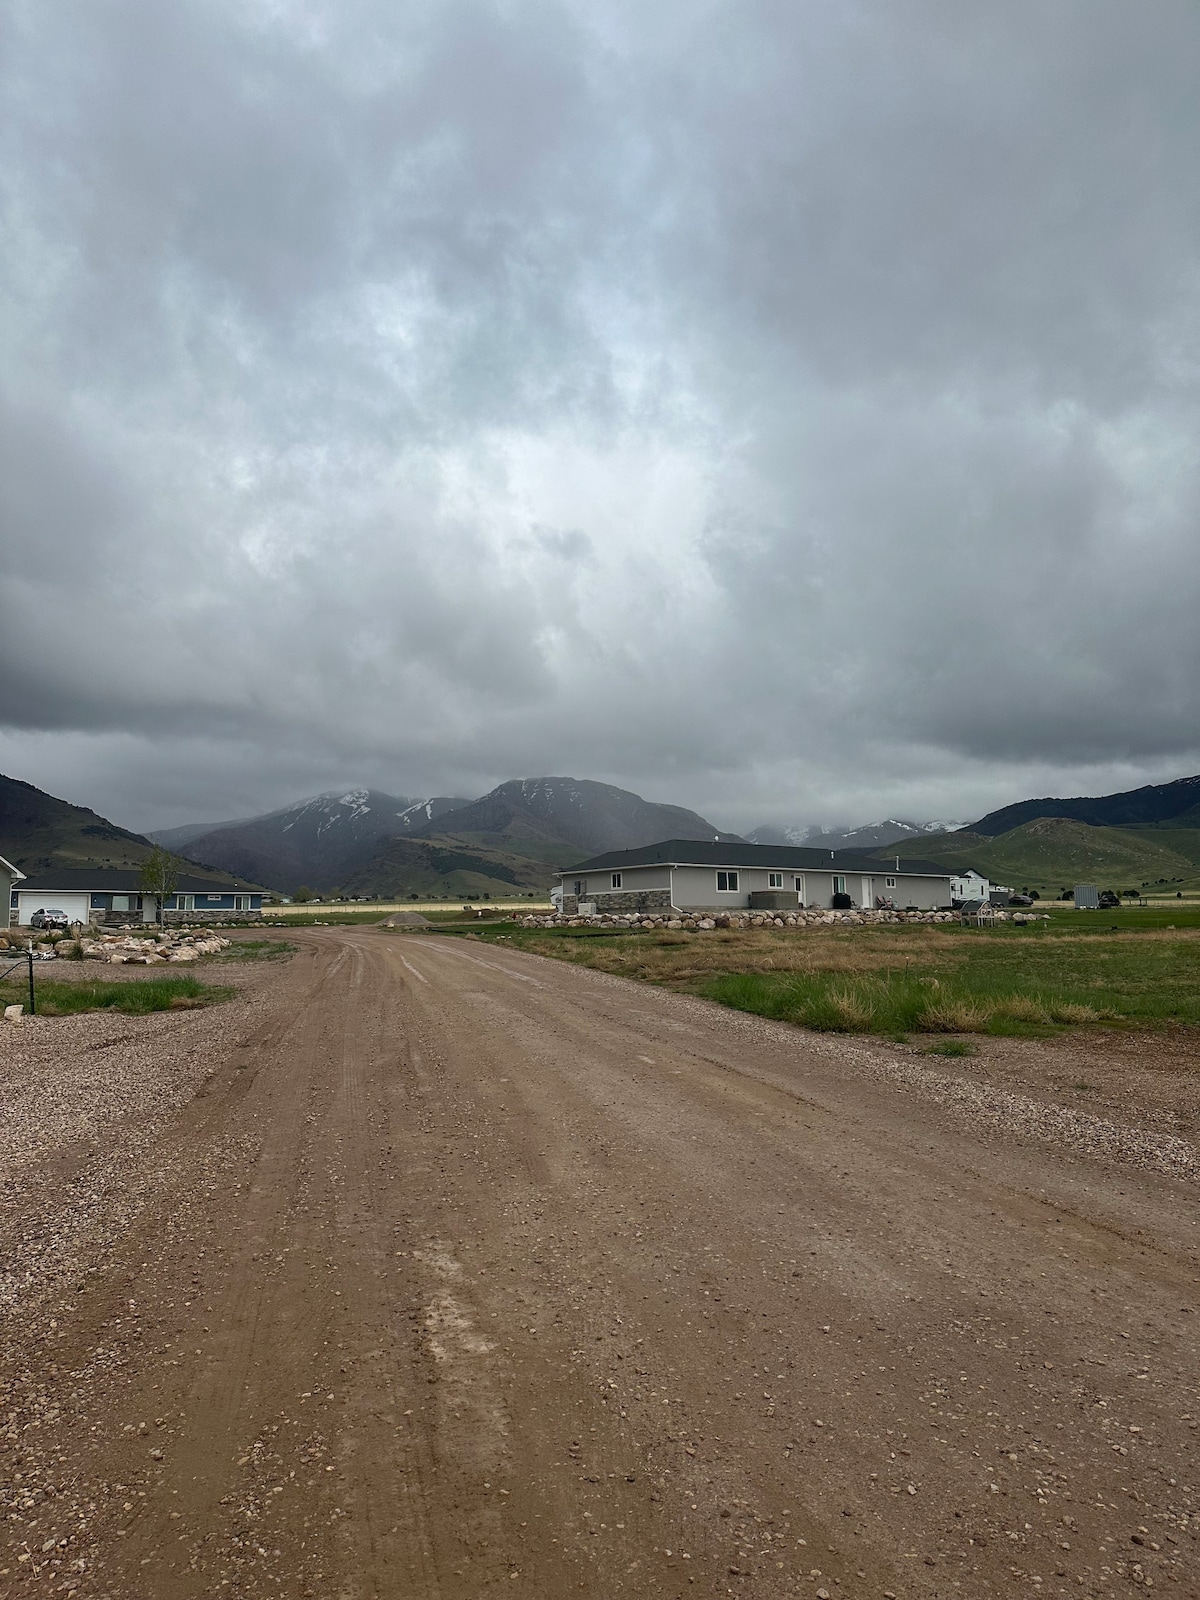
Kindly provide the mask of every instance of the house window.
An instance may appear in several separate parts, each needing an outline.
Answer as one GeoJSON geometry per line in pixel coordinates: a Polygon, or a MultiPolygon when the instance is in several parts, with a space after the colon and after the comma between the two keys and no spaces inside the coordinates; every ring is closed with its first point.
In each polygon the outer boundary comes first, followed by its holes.
{"type": "Polygon", "coordinates": [[[886,877],[886,887],[893,890],[896,886],[896,881],[895,877],[886,877]]]}
{"type": "Polygon", "coordinates": [[[585,893],[585,880],[574,880],[574,887],[573,892],[576,897],[581,896],[585,893]]]}
{"type": "Polygon", "coordinates": [[[770,872],[768,875],[768,886],[772,889],[783,889],[783,874],[779,872],[770,872]]]}
{"type": "Polygon", "coordinates": [[[224,897],[219,894],[208,894],[206,897],[207,901],[211,903],[218,902],[224,897]]]}
{"type": "Polygon", "coordinates": [[[611,886],[613,890],[620,890],[622,886],[622,874],[618,872],[611,873],[611,886]]]}
{"type": "Polygon", "coordinates": [[[114,895],[112,899],[112,911],[128,911],[140,909],[140,897],[133,895],[114,895]]]}
{"type": "Polygon", "coordinates": [[[739,885],[737,871],[717,871],[716,876],[716,886],[718,892],[737,892],[739,885]]]}
{"type": "Polygon", "coordinates": [[[845,876],[833,875],[833,894],[846,894],[846,880],[845,876]]]}

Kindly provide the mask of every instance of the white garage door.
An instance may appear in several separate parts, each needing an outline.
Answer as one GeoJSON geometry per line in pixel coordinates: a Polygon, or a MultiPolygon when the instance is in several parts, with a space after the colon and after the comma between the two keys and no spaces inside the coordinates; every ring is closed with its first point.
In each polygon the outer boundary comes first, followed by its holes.
{"type": "Polygon", "coordinates": [[[20,924],[27,926],[33,913],[39,909],[56,909],[64,911],[70,920],[86,924],[89,919],[90,896],[85,893],[68,893],[60,891],[19,891],[18,896],[19,905],[18,918],[20,924]]]}

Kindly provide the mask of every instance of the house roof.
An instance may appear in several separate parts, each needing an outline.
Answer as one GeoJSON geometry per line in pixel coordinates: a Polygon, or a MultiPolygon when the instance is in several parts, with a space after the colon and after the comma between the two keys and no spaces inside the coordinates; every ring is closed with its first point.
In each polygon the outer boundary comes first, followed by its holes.
{"type": "Polygon", "coordinates": [[[817,848],[674,839],[623,851],[612,851],[593,857],[565,870],[562,876],[589,871],[618,870],[652,865],[773,868],[791,871],[826,870],[907,876],[931,876],[948,878],[953,875],[944,865],[926,861],[903,859],[898,869],[887,861],[853,852],[833,852],[817,848]]]}
{"type": "Polygon", "coordinates": [[[14,881],[20,881],[24,879],[25,875],[14,865],[0,855],[0,871],[6,872],[14,881]]]}
{"type": "MultiPolygon", "coordinates": [[[[26,878],[20,885],[21,891],[47,892],[140,893],[140,872],[136,869],[104,869],[70,868],[45,871],[26,878]]],[[[240,881],[228,882],[181,872],[176,879],[176,890],[185,893],[202,893],[263,892],[258,886],[240,881]]]]}

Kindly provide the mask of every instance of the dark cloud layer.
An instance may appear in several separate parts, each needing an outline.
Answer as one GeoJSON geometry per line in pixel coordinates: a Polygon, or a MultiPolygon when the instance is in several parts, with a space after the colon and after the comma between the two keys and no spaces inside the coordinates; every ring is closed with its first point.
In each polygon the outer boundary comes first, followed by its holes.
{"type": "Polygon", "coordinates": [[[702,806],[726,822],[979,812],[1026,793],[1122,786],[1200,768],[1197,404],[1200,196],[1194,75],[1200,16],[1191,5],[867,3],[616,4],[241,0],[13,0],[0,21],[0,295],[0,766],[139,825],[244,812],[352,778],[407,792],[474,792],[509,774],[574,771],[702,806]]]}

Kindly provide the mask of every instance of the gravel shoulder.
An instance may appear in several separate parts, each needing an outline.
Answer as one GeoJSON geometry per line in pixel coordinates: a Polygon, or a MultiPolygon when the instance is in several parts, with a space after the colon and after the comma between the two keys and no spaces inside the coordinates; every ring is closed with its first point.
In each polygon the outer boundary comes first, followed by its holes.
{"type": "Polygon", "coordinates": [[[243,1594],[448,1597],[537,1596],[895,1597],[1200,1593],[1196,1524],[1198,1202],[1191,1044],[1175,1039],[1168,1065],[1120,1038],[1086,1061],[1075,1044],[998,1041],[970,1061],[938,1060],[906,1048],[811,1035],[605,974],[434,934],[332,928],[289,932],[300,952],[282,963],[211,969],[238,997],[202,1012],[32,1020],[0,1029],[0,1503],[0,1594],[54,1592],[117,1600],[243,1594]]]}

